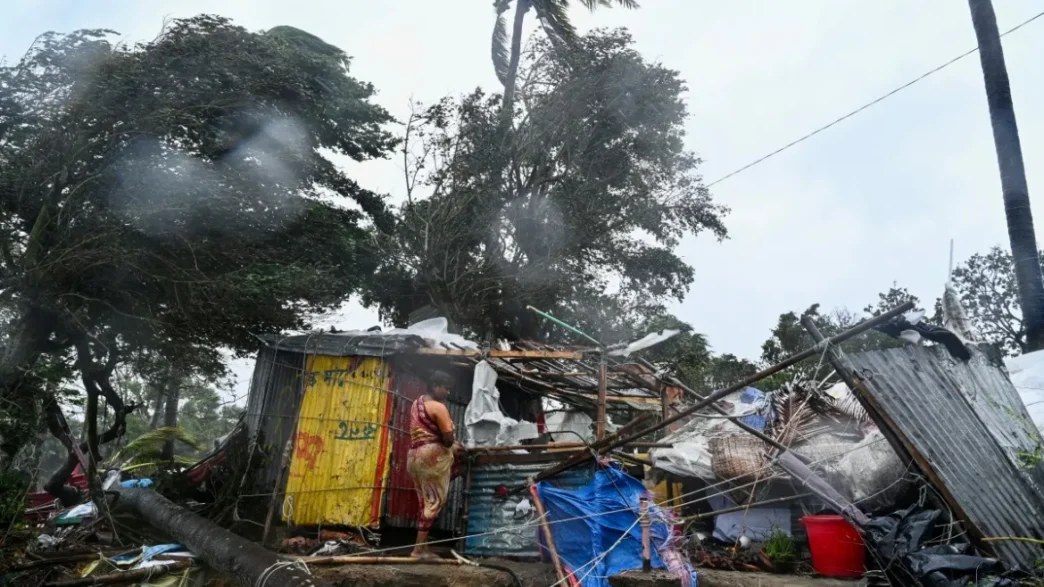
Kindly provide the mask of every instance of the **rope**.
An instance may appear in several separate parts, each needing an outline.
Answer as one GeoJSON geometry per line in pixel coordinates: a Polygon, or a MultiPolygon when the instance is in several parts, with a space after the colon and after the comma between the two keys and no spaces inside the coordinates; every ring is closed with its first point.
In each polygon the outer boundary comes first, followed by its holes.
{"type": "Polygon", "coordinates": [[[299,567],[303,569],[306,574],[310,575],[312,574],[307,564],[302,561],[277,561],[265,569],[254,583],[254,587],[265,587],[274,574],[284,568],[299,567]]]}

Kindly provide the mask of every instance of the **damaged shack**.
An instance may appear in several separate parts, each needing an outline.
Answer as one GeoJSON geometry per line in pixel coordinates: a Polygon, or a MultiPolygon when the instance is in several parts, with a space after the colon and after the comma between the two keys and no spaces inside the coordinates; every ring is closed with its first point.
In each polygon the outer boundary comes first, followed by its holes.
{"type": "MultiPolygon", "coordinates": [[[[445,331],[445,321],[436,318],[406,329],[387,331],[324,332],[284,337],[263,337],[251,385],[245,418],[252,453],[264,463],[246,494],[267,505],[270,495],[276,514],[288,527],[406,529],[415,527],[418,506],[416,492],[406,472],[406,455],[409,448],[409,408],[427,389],[426,379],[435,369],[451,374],[455,382],[446,405],[457,429],[461,431],[471,454],[462,476],[451,483],[447,503],[433,529],[460,536],[476,536],[507,523],[518,524],[518,497],[503,498],[504,489],[518,487],[543,470],[574,456],[579,449],[643,413],[660,419],[680,397],[680,389],[657,378],[649,367],[612,358],[604,359],[597,348],[553,346],[521,342],[486,350],[445,331]]],[[[540,555],[536,527],[529,524],[513,534],[502,532],[465,541],[464,550],[472,554],[536,558],[540,555]]],[[[570,470],[553,480],[563,488],[578,488],[593,480],[594,470],[589,466],[570,470]]]]}

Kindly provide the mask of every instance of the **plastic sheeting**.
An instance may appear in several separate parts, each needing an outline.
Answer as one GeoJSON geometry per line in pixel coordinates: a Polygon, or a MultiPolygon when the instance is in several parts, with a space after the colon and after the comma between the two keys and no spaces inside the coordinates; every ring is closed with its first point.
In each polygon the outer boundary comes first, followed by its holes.
{"type": "MultiPolygon", "coordinates": [[[[596,473],[591,483],[580,489],[571,491],[556,488],[546,483],[537,484],[539,495],[546,510],[553,538],[563,564],[574,576],[582,587],[609,587],[608,577],[642,567],[641,529],[638,522],[639,502],[646,489],[639,481],[612,467],[604,467],[596,473]]],[[[666,568],[679,576],[682,587],[697,587],[696,573],[691,566],[683,562],[671,543],[672,525],[668,520],[668,514],[650,501],[649,512],[652,519],[650,533],[652,545],[651,563],[654,568],[666,568]]]]}
{"type": "Polygon", "coordinates": [[[1044,431],[1044,351],[1038,351],[1005,360],[1010,379],[1027,410],[1033,423],[1038,431],[1044,431]]]}
{"type": "MultiPolygon", "coordinates": [[[[722,415],[709,412],[695,417],[677,431],[664,438],[662,442],[673,444],[672,448],[658,448],[650,451],[650,456],[654,463],[655,468],[684,477],[694,477],[710,480],[715,479],[712,467],[712,459],[709,447],[710,439],[740,434],[744,434],[742,430],[722,415]]],[[[763,393],[751,386],[741,391],[726,396],[723,401],[733,405],[728,415],[732,416],[744,414],[749,414],[742,420],[747,424],[757,429],[764,429],[767,418],[770,414],[770,407],[763,393]]]]}
{"type": "Polygon", "coordinates": [[[937,544],[943,537],[940,511],[919,509],[912,507],[873,519],[866,527],[866,536],[891,582],[897,585],[919,584],[925,587],[1015,587],[1018,583],[1006,574],[997,560],[976,555],[968,543],[937,544]]]}
{"type": "Polygon", "coordinates": [[[593,436],[593,419],[581,410],[566,410],[556,411],[545,415],[545,425],[546,431],[554,441],[573,442],[583,439],[587,439],[593,436]]]}
{"type": "Polygon", "coordinates": [[[387,330],[382,333],[387,335],[398,334],[405,334],[416,335],[427,340],[433,341],[437,346],[446,346],[454,348],[475,349],[479,348],[477,344],[457,334],[449,333],[448,328],[448,320],[443,317],[436,317],[419,322],[404,329],[399,328],[387,330]]]}
{"type": "Polygon", "coordinates": [[[653,332],[638,340],[630,343],[624,347],[619,349],[612,350],[608,353],[613,356],[628,356],[634,353],[659,344],[679,334],[680,330],[674,329],[667,329],[657,332],[653,332]]]}
{"type": "MultiPolygon", "coordinates": [[[[788,506],[775,508],[761,507],[754,507],[743,510],[718,515],[714,517],[714,525],[713,538],[725,542],[734,542],[745,536],[753,541],[758,542],[766,540],[777,530],[791,537],[791,513],[788,506]]],[[[709,505],[714,510],[720,510],[733,507],[738,505],[723,493],[710,498],[709,505]]]]}
{"type": "Polygon", "coordinates": [[[472,394],[472,398],[465,411],[465,425],[467,429],[467,446],[471,448],[487,446],[498,446],[517,445],[523,440],[537,438],[539,434],[535,423],[515,420],[503,414],[499,404],[499,392],[496,387],[497,372],[485,361],[481,361],[475,366],[472,394]]]}

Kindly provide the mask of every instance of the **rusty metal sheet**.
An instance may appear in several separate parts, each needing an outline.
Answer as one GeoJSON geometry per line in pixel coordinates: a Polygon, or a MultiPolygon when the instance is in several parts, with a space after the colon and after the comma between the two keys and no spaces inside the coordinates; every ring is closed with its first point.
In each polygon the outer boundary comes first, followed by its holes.
{"type": "Polygon", "coordinates": [[[390,368],[387,362],[379,358],[310,356],[305,378],[306,386],[298,420],[293,453],[283,506],[283,520],[296,525],[313,525],[326,524],[375,527],[379,524],[381,505],[387,477],[391,442],[389,424],[392,412],[392,395],[389,391],[390,368]]]}
{"type": "Polygon", "coordinates": [[[244,421],[253,447],[262,454],[266,467],[259,473],[254,485],[258,492],[269,492],[274,490],[279,480],[282,453],[286,442],[291,439],[296,428],[296,419],[303,393],[302,374],[304,366],[304,357],[299,354],[263,348],[259,351],[250,385],[244,421]]]}
{"type": "MultiPolygon", "coordinates": [[[[468,521],[465,551],[469,555],[507,557],[515,559],[538,560],[541,556],[537,525],[532,518],[516,520],[515,507],[519,501],[529,495],[512,495],[504,497],[496,495],[499,487],[513,489],[525,484],[527,480],[548,467],[558,463],[552,455],[539,462],[477,464],[472,467],[470,499],[468,505],[468,521]]],[[[551,485],[565,489],[579,489],[592,481],[594,469],[592,464],[567,470],[548,481],[551,485]]]]}
{"type": "MultiPolygon", "coordinates": [[[[384,521],[387,526],[402,528],[415,528],[419,505],[417,494],[407,471],[407,455],[410,443],[409,427],[411,403],[427,391],[427,384],[415,375],[403,369],[393,366],[393,388],[395,392],[395,407],[391,425],[393,439],[389,480],[384,507],[384,521]]],[[[447,496],[447,502],[434,525],[436,530],[456,531],[463,507],[463,479],[457,478],[451,482],[447,496]]],[[[464,396],[461,387],[471,385],[464,377],[458,377],[448,402],[447,407],[459,435],[463,434],[466,403],[460,403],[464,396]]]]}
{"type": "Polygon", "coordinates": [[[378,332],[355,332],[334,333],[322,332],[286,336],[266,335],[256,337],[268,346],[277,350],[310,355],[386,357],[413,350],[427,346],[424,339],[417,335],[400,333],[390,334],[378,332]]]}
{"type": "MultiPolygon", "coordinates": [[[[973,358],[966,363],[952,358],[942,347],[912,346],[848,355],[843,360],[866,385],[869,403],[882,415],[926,475],[940,488],[956,515],[970,522],[973,537],[1018,537],[1044,540],[1044,498],[1038,488],[1044,487],[1044,464],[1041,459],[1042,443],[1026,409],[1004,371],[999,358],[973,348],[973,358]]],[[[1030,568],[1044,556],[1044,547],[1027,542],[1006,540],[986,543],[1003,562],[1030,568]]]]}

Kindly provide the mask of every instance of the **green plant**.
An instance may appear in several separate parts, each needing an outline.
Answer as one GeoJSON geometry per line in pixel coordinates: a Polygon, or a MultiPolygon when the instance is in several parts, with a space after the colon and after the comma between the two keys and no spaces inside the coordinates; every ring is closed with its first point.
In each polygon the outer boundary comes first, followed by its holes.
{"type": "MultiPolygon", "coordinates": [[[[148,431],[130,442],[110,459],[110,463],[128,467],[136,467],[157,464],[162,461],[161,454],[163,446],[169,439],[180,442],[195,450],[202,449],[194,438],[180,427],[162,427],[148,431]]],[[[182,464],[192,464],[197,459],[186,459],[175,456],[175,462],[182,464]]]]}
{"type": "Polygon", "coordinates": [[[778,529],[774,529],[765,542],[762,549],[764,553],[772,562],[779,563],[788,563],[796,560],[796,551],[792,537],[778,529]]]}

